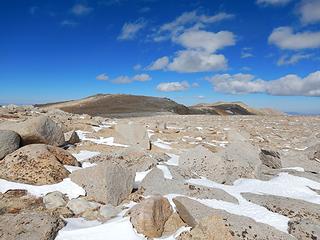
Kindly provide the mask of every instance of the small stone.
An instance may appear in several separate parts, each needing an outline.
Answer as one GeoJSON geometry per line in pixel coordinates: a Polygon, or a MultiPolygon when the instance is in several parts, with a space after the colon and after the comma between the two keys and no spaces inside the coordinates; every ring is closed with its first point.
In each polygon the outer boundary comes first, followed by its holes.
{"type": "Polygon", "coordinates": [[[43,197],[43,201],[47,209],[54,209],[56,208],[65,206],[67,204],[64,198],[64,195],[60,192],[56,191],[54,192],[48,193],[47,195],[43,197]]]}

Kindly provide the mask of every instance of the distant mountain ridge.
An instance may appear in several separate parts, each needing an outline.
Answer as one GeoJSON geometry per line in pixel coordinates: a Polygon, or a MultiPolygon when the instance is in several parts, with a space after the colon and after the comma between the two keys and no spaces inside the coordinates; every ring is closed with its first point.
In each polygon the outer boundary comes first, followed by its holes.
{"type": "Polygon", "coordinates": [[[269,109],[254,109],[240,102],[227,103],[221,102],[209,104],[199,104],[189,107],[178,103],[168,98],[120,94],[99,94],[87,97],[82,99],[44,104],[37,104],[36,106],[45,109],[60,109],[67,112],[81,114],[88,114],[93,116],[116,117],[132,117],[165,114],[178,114],[183,115],[198,114],[221,115],[283,115],[280,112],[269,109]]]}

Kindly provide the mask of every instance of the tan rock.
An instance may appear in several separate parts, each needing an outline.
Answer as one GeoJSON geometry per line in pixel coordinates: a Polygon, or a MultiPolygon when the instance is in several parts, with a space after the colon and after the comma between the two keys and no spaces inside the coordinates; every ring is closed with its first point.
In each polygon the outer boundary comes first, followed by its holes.
{"type": "Polygon", "coordinates": [[[130,219],[133,225],[137,232],[143,234],[148,237],[153,238],[157,237],[161,237],[164,230],[164,226],[166,222],[172,214],[172,208],[169,202],[166,198],[159,196],[155,196],[144,200],[139,204],[135,206],[129,211],[130,219]]]}
{"type": "Polygon", "coordinates": [[[168,236],[174,234],[180,227],[187,226],[186,223],[185,224],[177,213],[173,213],[166,222],[164,226],[164,230],[162,234],[162,236],[168,236]]]}
{"type": "Polygon", "coordinates": [[[69,173],[63,165],[66,164],[76,165],[76,160],[66,151],[55,147],[42,144],[32,144],[21,148],[6,156],[0,163],[0,178],[2,178],[13,181],[37,185],[51,184],[61,182],[64,178],[68,177],[69,173]]]}
{"type": "Polygon", "coordinates": [[[65,142],[64,136],[61,127],[55,122],[51,118],[44,116],[40,116],[38,117],[32,118],[20,123],[12,122],[5,122],[0,125],[0,130],[11,130],[17,132],[21,137],[22,145],[25,145],[39,143],[47,144],[57,146],[62,146],[65,142]]]}
{"type": "Polygon", "coordinates": [[[225,223],[220,216],[213,216],[215,215],[208,217],[202,219],[196,227],[190,231],[190,240],[232,240],[233,238],[229,230],[225,225],[225,223]]]}

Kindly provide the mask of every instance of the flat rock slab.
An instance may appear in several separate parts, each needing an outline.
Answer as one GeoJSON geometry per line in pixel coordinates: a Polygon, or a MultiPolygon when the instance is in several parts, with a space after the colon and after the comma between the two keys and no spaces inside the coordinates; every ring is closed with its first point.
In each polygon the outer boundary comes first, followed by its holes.
{"type": "Polygon", "coordinates": [[[144,149],[149,150],[151,147],[150,141],[147,133],[147,129],[142,125],[138,124],[124,124],[120,123],[116,125],[115,124],[115,129],[116,133],[115,142],[125,144],[130,146],[144,149]]]}
{"type": "Polygon", "coordinates": [[[140,186],[144,189],[144,195],[147,196],[159,194],[160,195],[175,194],[179,194],[187,196],[192,197],[203,199],[213,199],[225,201],[237,204],[238,203],[237,199],[230,195],[226,192],[220,189],[208,188],[200,186],[195,186],[191,184],[185,182],[181,180],[171,179],[165,179],[162,171],[158,168],[154,168],[151,172],[148,173],[146,177],[142,181],[140,186]]]}
{"type": "Polygon", "coordinates": [[[320,205],[311,203],[304,201],[290,198],[268,195],[261,195],[249,193],[243,193],[242,196],[249,201],[264,207],[271,211],[288,217],[293,220],[305,219],[309,219],[315,222],[320,225],[320,205]]]}
{"type": "Polygon", "coordinates": [[[64,144],[65,140],[63,132],[60,126],[50,118],[45,116],[34,117],[23,122],[18,123],[9,121],[8,122],[4,122],[0,124],[0,130],[11,130],[17,133],[21,136],[21,140],[22,145],[34,144],[39,143],[47,144],[55,146],[60,146],[64,144]]]}
{"type": "Polygon", "coordinates": [[[192,227],[196,227],[200,223],[202,219],[214,215],[220,216],[223,220],[225,224],[228,228],[233,238],[231,239],[244,239],[249,240],[253,239],[266,240],[291,240],[295,239],[295,238],[268,225],[261,223],[259,223],[248,217],[231,214],[225,211],[216,209],[210,208],[194,200],[184,197],[177,197],[173,199],[174,204],[176,205],[177,211],[180,216],[186,223],[192,227]]]}
{"type": "Polygon", "coordinates": [[[13,152],[19,148],[20,144],[20,137],[16,132],[9,130],[0,130],[0,160],[4,158],[7,155],[13,152]]]}
{"type": "Polygon", "coordinates": [[[59,218],[49,215],[45,213],[37,212],[26,212],[19,214],[8,214],[0,215],[0,239],[11,240],[54,240],[59,230],[65,225],[63,221],[59,218]]]}
{"type": "Polygon", "coordinates": [[[294,221],[290,221],[289,224],[289,233],[295,237],[300,240],[316,240],[320,239],[320,227],[319,223],[315,223],[312,221],[307,219],[303,219],[303,220],[294,221]]]}
{"type": "Polygon", "coordinates": [[[57,183],[68,177],[69,173],[63,165],[78,165],[78,163],[72,155],[66,151],[57,147],[41,144],[32,144],[23,147],[8,155],[0,162],[0,178],[6,179],[12,181],[23,183],[38,185],[41,185],[57,183]]]}
{"type": "Polygon", "coordinates": [[[75,171],[70,175],[71,180],[76,183],[83,187],[86,191],[88,196],[93,198],[97,202],[107,203],[116,206],[122,202],[132,191],[134,183],[135,173],[131,170],[123,167],[117,164],[110,162],[105,162],[99,164],[96,166],[75,171]]]}
{"type": "Polygon", "coordinates": [[[232,184],[236,180],[240,178],[255,178],[257,169],[261,163],[257,149],[248,143],[244,142],[234,142],[227,146],[226,149],[218,154],[214,153],[205,147],[199,145],[194,148],[187,151],[180,155],[179,164],[181,168],[197,174],[198,176],[205,177],[216,182],[221,183],[232,184]]]}

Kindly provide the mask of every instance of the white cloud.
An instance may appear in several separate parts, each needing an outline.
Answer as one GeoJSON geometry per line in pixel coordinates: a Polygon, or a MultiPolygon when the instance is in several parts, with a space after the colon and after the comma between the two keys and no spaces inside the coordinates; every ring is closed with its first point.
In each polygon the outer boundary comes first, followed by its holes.
{"type": "Polygon", "coordinates": [[[94,9],[83,4],[76,4],[72,7],[71,11],[74,15],[81,16],[86,15],[92,12],[93,10],[94,9]]]}
{"type": "Polygon", "coordinates": [[[173,71],[186,73],[199,72],[204,72],[222,70],[227,68],[227,60],[223,55],[219,54],[212,54],[207,52],[194,50],[184,50],[178,52],[171,63],[167,67],[168,70],[173,71]]]}
{"type": "Polygon", "coordinates": [[[293,65],[304,59],[308,59],[312,57],[312,54],[307,54],[297,53],[290,56],[291,55],[284,55],[280,57],[277,63],[278,66],[287,65],[293,65]]]}
{"type": "Polygon", "coordinates": [[[142,82],[151,80],[151,79],[150,75],[146,74],[142,73],[144,74],[139,74],[134,76],[133,79],[134,81],[138,81],[142,82]]]}
{"type": "Polygon", "coordinates": [[[241,58],[248,58],[253,57],[253,54],[251,52],[252,49],[247,47],[246,48],[242,48],[241,53],[241,58]]]}
{"type": "Polygon", "coordinates": [[[132,82],[132,79],[127,76],[123,75],[120,76],[112,80],[112,83],[121,84],[127,84],[132,82]]]}
{"type": "Polygon", "coordinates": [[[234,15],[222,12],[215,15],[206,15],[200,14],[196,11],[189,12],[184,13],[173,21],[162,25],[153,37],[154,41],[158,42],[159,41],[164,41],[179,35],[180,34],[189,29],[199,30],[199,29],[203,28],[209,24],[219,22],[224,20],[233,19],[234,15]]]}
{"type": "Polygon", "coordinates": [[[199,99],[204,99],[206,97],[202,95],[198,95],[200,96],[195,96],[199,99]]]}
{"type": "Polygon", "coordinates": [[[300,19],[302,23],[307,24],[311,24],[315,23],[320,22],[320,1],[318,0],[304,0],[300,5],[298,11],[300,15],[300,19]]]}
{"type": "Polygon", "coordinates": [[[162,57],[157,59],[157,60],[150,64],[151,65],[146,68],[149,70],[161,70],[166,68],[169,63],[169,58],[166,56],[162,57]]]}
{"type": "Polygon", "coordinates": [[[290,74],[275,80],[268,81],[257,79],[252,75],[248,74],[238,74],[232,75],[228,74],[216,75],[212,77],[206,78],[206,79],[213,84],[215,91],[234,94],[259,93],[265,93],[270,95],[287,96],[320,96],[320,71],[316,71],[303,78],[296,75],[290,74]]]}
{"type": "Polygon", "coordinates": [[[154,39],[155,41],[166,40],[170,39],[174,43],[181,45],[184,49],[176,52],[174,56],[170,57],[166,56],[157,59],[146,68],[149,70],[166,70],[187,73],[204,72],[222,70],[227,68],[227,64],[228,62],[224,55],[215,53],[225,47],[235,45],[236,39],[235,35],[230,31],[211,32],[203,30],[208,24],[232,18],[233,15],[224,13],[220,13],[212,16],[202,15],[199,14],[195,11],[184,13],[173,21],[165,24],[161,26],[154,39]]]}
{"type": "Polygon", "coordinates": [[[120,35],[118,36],[118,40],[131,40],[135,38],[139,31],[143,29],[146,25],[146,22],[142,20],[137,20],[139,21],[129,23],[129,22],[124,24],[121,31],[120,35]]]}
{"type": "Polygon", "coordinates": [[[282,6],[287,4],[292,0],[257,0],[257,4],[264,5],[280,6],[282,6]]]}
{"type": "Polygon", "coordinates": [[[193,82],[191,86],[195,88],[200,86],[199,83],[195,82],[193,82]]]}
{"type": "Polygon", "coordinates": [[[152,79],[150,75],[142,73],[143,74],[138,74],[132,77],[126,76],[127,75],[122,75],[110,81],[113,83],[118,84],[126,84],[131,83],[135,81],[143,82],[148,81],[152,79]]]}
{"type": "Polygon", "coordinates": [[[189,83],[187,81],[184,81],[180,82],[167,82],[161,83],[157,85],[157,90],[165,92],[179,91],[183,91],[188,89],[189,87],[189,83]]]}
{"type": "Polygon", "coordinates": [[[235,44],[235,37],[233,33],[228,31],[222,31],[215,33],[201,30],[190,30],[192,31],[187,31],[183,33],[173,40],[176,42],[187,48],[191,49],[195,49],[202,50],[209,52],[214,52],[227,46],[231,46],[235,44]]]}
{"type": "Polygon", "coordinates": [[[97,80],[104,81],[108,80],[109,78],[106,73],[101,73],[103,74],[100,74],[97,76],[96,77],[97,80]]]}
{"type": "Polygon", "coordinates": [[[319,48],[320,46],[320,31],[318,32],[308,32],[310,31],[295,33],[293,32],[292,28],[288,27],[280,27],[275,29],[274,29],[270,36],[269,37],[269,43],[273,44],[277,46],[282,49],[286,49],[297,50],[306,49],[319,48]]]}

